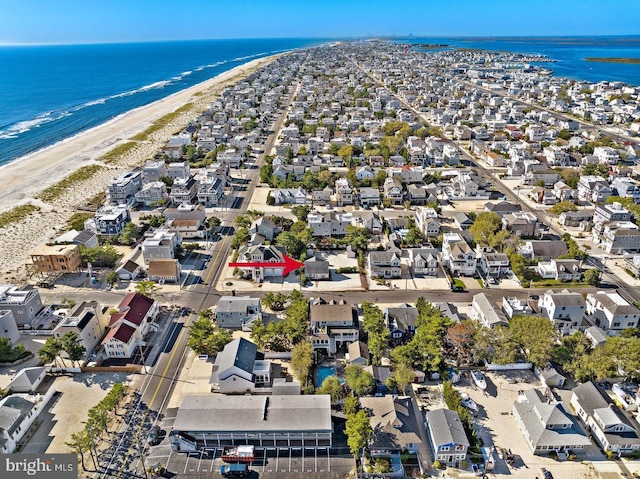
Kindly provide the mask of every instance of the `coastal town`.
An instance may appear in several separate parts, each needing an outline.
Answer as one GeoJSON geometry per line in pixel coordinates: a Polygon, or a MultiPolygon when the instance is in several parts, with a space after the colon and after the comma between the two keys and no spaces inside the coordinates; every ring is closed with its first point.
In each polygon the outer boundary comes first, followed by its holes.
{"type": "Polygon", "coordinates": [[[110,151],[37,192],[30,191],[0,216],[3,282],[0,286],[0,433],[2,453],[77,452],[82,477],[428,477],[603,478],[640,476],[640,228],[640,87],[617,82],[592,83],[552,76],[553,61],[543,56],[374,41],[336,42],[276,55],[244,69],[211,94],[193,90],[188,105],[208,103],[201,111],[177,108],[126,139],[121,133],[110,151]]]}

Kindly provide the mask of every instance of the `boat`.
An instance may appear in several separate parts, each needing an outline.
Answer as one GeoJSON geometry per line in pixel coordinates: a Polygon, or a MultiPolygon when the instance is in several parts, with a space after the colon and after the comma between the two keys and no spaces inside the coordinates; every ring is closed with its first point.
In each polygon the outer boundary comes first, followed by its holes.
{"type": "Polygon", "coordinates": [[[486,390],[487,386],[486,380],[484,374],[480,371],[473,371],[472,374],[472,379],[476,386],[482,390],[486,390]]]}
{"type": "Polygon", "coordinates": [[[249,463],[254,461],[255,457],[254,450],[254,446],[250,445],[242,445],[240,446],[227,446],[223,447],[222,460],[227,463],[249,463]]]}
{"type": "Polygon", "coordinates": [[[460,377],[459,373],[456,368],[450,367],[449,368],[449,379],[453,385],[459,382],[460,377]]]}
{"type": "Polygon", "coordinates": [[[467,393],[463,392],[460,393],[461,400],[461,404],[466,408],[472,411],[476,412],[478,411],[478,407],[474,400],[469,397],[467,393]]]}

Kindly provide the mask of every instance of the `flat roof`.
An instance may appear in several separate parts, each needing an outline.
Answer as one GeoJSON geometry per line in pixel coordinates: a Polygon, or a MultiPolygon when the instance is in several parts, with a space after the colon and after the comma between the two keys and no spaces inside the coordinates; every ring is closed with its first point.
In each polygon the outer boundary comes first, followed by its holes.
{"type": "Polygon", "coordinates": [[[294,432],[315,431],[332,432],[330,395],[307,395],[231,396],[212,395],[187,396],[183,400],[178,410],[173,429],[178,431],[249,432],[294,432]]]}

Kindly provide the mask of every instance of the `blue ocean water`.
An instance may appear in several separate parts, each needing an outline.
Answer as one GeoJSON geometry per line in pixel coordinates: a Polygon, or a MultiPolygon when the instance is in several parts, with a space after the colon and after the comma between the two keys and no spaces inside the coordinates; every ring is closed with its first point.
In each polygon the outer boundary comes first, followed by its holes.
{"type": "Polygon", "coordinates": [[[636,86],[640,85],[640,64],[630,64],[589,62],[584,59],[591,57],[624,58],[640,58],[640,36],[599,36],[594,37],[498,37],[488,38],[454,37],[420,38],[414,37],[393,39],[398,42],[413,44],[443,44],[453,48],[469,48],[486,50],[544,54],[557,62],[545,63],[544,67],[553,70],[555,76],[592,82],[607,81],[620,81],[636,86]]]}
{"type": "Polygon", "coordinates": [[[294,39],[213,40],[151,43],[38,46],[0,46],[0,165],[50,145],[107,121],[125,112],[152,102],[211,78],[251,59],[298,48],[322,44],[322,40],[294,39]]]}

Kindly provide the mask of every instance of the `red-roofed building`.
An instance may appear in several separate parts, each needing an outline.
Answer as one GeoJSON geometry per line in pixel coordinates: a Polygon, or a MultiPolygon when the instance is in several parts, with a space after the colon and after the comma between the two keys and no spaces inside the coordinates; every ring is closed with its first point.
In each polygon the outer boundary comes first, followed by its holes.
{"type": "Polygon", "coordinates": [[[151,330],[157,330],[158,325],[154,321],[158,314],[158,302],[135,291],[126,295],[110,318],[109,325],[110,330],[102,343],[107,358],[128,358],[132,356],[136,347],[144,345],[144,337],[151,330]]]}

